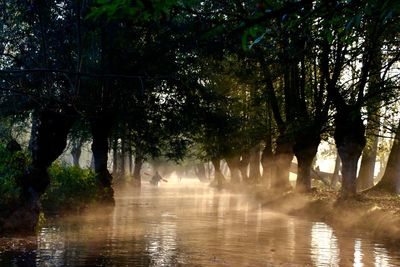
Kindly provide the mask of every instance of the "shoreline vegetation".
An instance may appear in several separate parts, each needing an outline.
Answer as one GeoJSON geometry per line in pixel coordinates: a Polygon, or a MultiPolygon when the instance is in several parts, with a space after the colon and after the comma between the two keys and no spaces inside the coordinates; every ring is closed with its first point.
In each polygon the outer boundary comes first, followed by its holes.
{"type": "MultiPolygon", "coordinates": [[[[39,225],[48,217],[59,215],[61,216],[73,213],[80,213],[88,207],[95,205],[105,193],[103,188],[100,186],[95,174],[92,170],[68,165],[59,161],[55,161],[48,169],[48,174],[50,178],[50,183],[40,199],[40,212],[37,219],[37,225],[39,225]]],[[[17,208],[22,206],[24,195],[21,186],[24,176],[31,160],[27,152],[20,148],[15,151],[11,151],[7,148],[0,145],[0,192],[2,197],[0,199],[0,235],[16,235],[29,233],[31,228],[25,227],[21,227],[29,221],[32,213],[26,212],[18,213],[17,208]]]]}
{"type": "Polygon", "coordinates": [[[281,192],[265,189],[265,185],[247,185],[241,184],[223,183],[222,187],[218,187],[217,182],[211,181],[210,186],[219,190],[226,190],[232,193],[245,193],[251,200],[261,204],[262,208],[279,213],[294,216],[298,218],[326,223],[333,228],[350,231],[359,235],[368,236],[389,245],[400,246],[400,195],[390,194],[384,191],[376,190],[366,190],[359,193],[354,197],[341,200],[339,191],[318,186],[312,188],[312,191],[308,193],[299,193],[292,190],[281,192]]]}
{"type": "Polygon", "coordinates": [[[365,235],[391,245],[400,245],[400,195],[393,195],[380,191],[361,193],[354,198],[343,200],[339,199],[339,192],[326,189],[316,189],[311,193],[307,194],[303,194],[290,191],[285,193],[278,193],[258,188],[254,194],[254,191],[249,191],[257,202],[261,203],[263,209],[267,209],[281,213],[291,215],[309,220],[325,222],[332,227],[350,231],[359,235],[365,235]]]}

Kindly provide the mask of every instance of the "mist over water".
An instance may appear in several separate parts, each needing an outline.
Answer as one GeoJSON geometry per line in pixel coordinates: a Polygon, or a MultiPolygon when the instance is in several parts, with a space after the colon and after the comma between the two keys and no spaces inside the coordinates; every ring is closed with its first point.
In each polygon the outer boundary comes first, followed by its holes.
{"type": "Polygon", "coordinates": [[[183,180],[179,183],[171,180],[156,187],[144,182],[142,189],[127,189],[116,192],[116,207],[109,212],[101,210],[95,213],[59,219],[48,223],[41,229],[37,237],[37,249],[26,249],[22,251],[7,250],[0,253],[0,266],[400,266],[400,252],[369,239],[352,235],[352,231],[336,231],[323,222],[313,222],[271,212],[261,209],[260,205],[243,195],[217,191],[194,180],[183,180]]]}

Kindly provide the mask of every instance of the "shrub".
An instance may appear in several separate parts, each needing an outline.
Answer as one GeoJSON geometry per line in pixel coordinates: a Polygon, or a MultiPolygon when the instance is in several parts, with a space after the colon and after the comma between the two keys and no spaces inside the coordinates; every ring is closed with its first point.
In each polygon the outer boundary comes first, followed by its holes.
{"type": "Polygon", "coordinates": [[[19,204],[20,188],[17,183],[17,179],[23,175],[26,168],[29,162],[29,158],[26,152],[22,151],[11,152],[2,144],[0,144],[0,210],[0,216],[2,217],[7,215],[15,206],[19,204]]]}
{"type": "Polygon", "coordinates": [[[74,212],[78,212],[82,210],[87,206],[95,202],[99,193],[99,188],[97,180],[94,173],[89,169],[83,169],[73,166],[68,166],[59,162],[55,162],[49,169],[49,173],[51,181],[50,185],[46,192],[41,199],[42,205],[46,213],[74,212]]]}
{"type": "MultiPolygon", "coordinates": [[[[51,181],[50,185],[41,199],[42,205],[45,212],[49,214],[70,211],[80,211],[97,200],[101,194],[97,180],[94,173],[88,169],[81,169],[77,167],[68,166],[59,162],[56,162],[48,169],[51,181]]],[[[17,180],[22,177],[29,163],[30,159],[27,152],[23,151],[17,151],[13,152],[7,149],[5,145],[0,143],[0,218],[6,218],[20,204],[20,195],[21,189],[18,185],[17,180]]]]}

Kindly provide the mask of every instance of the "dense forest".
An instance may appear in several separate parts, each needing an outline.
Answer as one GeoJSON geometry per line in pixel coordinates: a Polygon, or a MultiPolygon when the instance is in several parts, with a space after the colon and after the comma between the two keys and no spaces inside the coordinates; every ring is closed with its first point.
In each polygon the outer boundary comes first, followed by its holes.
{"type": "Polygon", "coordinates": [[[400,193],[400,122],[399,118],[400,76],[400,6],[397,0],[337,0],[218,1],[142,0],[131,1],[77,0],[8,0],[0,2],[0,189],[5,197],[0,204],[9,207],[2,210],[1,228],[12,220],[15,229],[33,230],[39,220],[41,207],[40,201],[52,182],[52,174],[61,172],[53,164],[68,146],[78,167],[82,148],[86,144],[91,146],[93,161],[93,184],[100,188],[99,202],[113,203],[113,184],[129,173],[133,178],[132,183],[139,187],[143,162],[151,162],[156,166],[168,161],[180,163],[189,161],[200,179],[206,179],[205,163],[212,163],[216,185],[222,186],[226,183],[260,184],[276,193],[292,190],[301,193],[311,192],[315,158],[321,141],[334,142],[338,157],[336,170],[341,168],[340,182],[334,176],[328,186],[340,184],[340,200],[350,199],[367,190],[382,190],[392,194],[400,193]],[[386,154],[386,168],[379,182],[374,176],[378,154],[386,154]],[[297,161],[297,178],[294,188],[288,178],[294,157],[297,161]],[[222,170],[222,162],[229,168],[229,179],[222,170]],[[108,162],[113,162],[111,172],[108,162]]]}

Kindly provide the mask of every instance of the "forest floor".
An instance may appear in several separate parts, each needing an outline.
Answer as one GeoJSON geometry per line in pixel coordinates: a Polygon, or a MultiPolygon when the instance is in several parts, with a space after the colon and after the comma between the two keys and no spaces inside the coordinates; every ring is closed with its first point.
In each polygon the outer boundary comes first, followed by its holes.
{"type": "Polygon", "coordinates": [[[337,191],[322,189],[317,189],[309,194],[300,194],[289,192],[281,194],[277,194],[257,188],[255,196],[257,201],[261,202],[264,208],[284,213],[301,217],[306,217],[312,220],[323,221],[332,226],[355,232],[361,235],[367,235],[381,239],[386,243],[390,243],[397,246],[400,245],[400,195],[391,195],[381,192],[371,192],[367,194],[361,194],[352,199],[338,200],[339,195],[337,191]]]}

